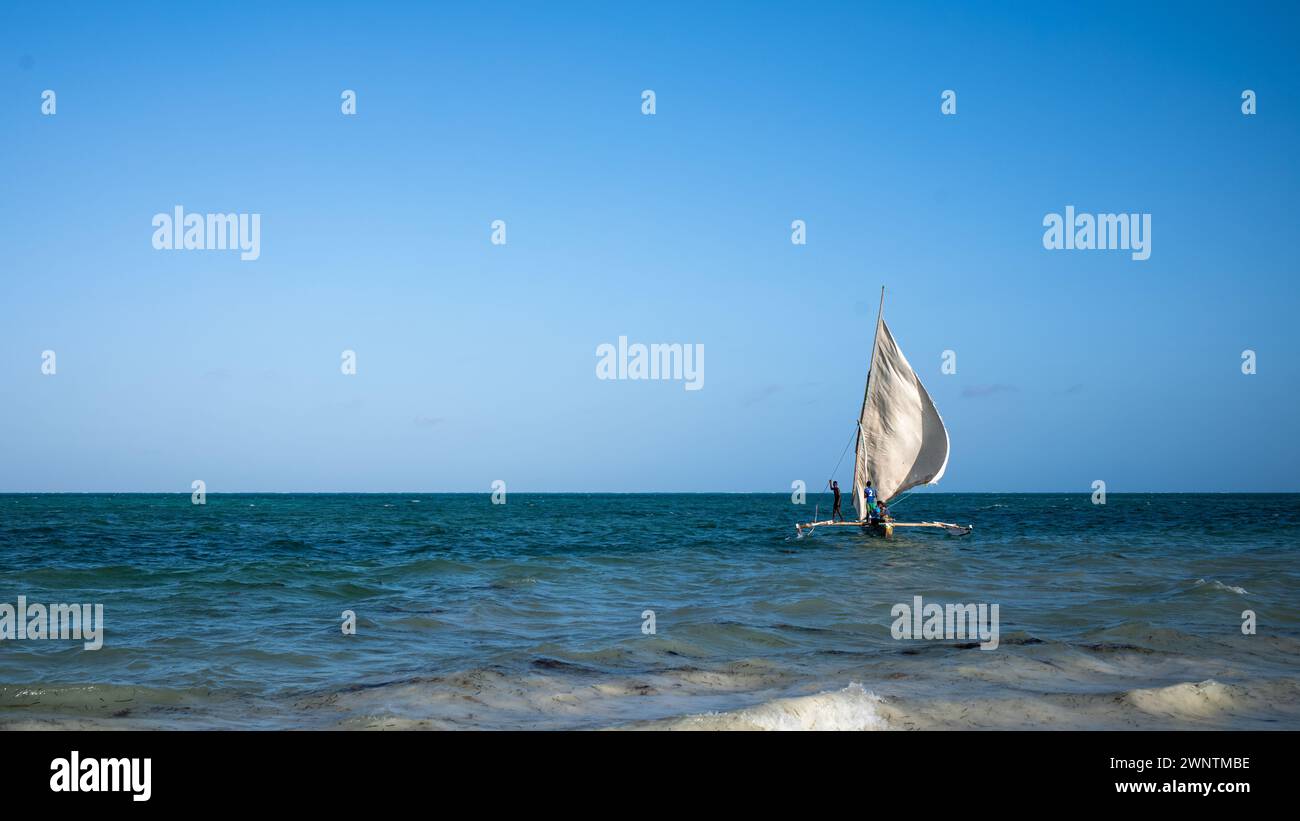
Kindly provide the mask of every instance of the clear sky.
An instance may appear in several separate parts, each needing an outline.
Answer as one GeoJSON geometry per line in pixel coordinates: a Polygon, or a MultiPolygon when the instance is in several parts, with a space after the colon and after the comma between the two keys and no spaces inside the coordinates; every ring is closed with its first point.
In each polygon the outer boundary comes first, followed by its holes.
{"type": "Polygon", "coordinates": [[[949,425],[953,452],[940,491],[1087,491],[1098,478],[1112,491],[1300,491],[1300,285],[1296,246],[1300,126],[1295,5],[622,3],[362,4],[288,8],[237,4],[3,4],[0,24],[0,491],[179,491],[202,478],[210,491],[486,491],[499,478],[513,491],[787,491],[797,478],[818,489],[849,439],[861,399],[880,285],[889,286],[885,316],[949,425]],[[248,263],[229,251],[155,251],[151,218],[179,204],[188,211],[261,213],[261,258],[248,263]],[[680,381],[598,381],[595,348],[618,340],[703,344],[705,388],[687,392],[680,381]],[[1065,210],[1152,214],[1152,255],[1044,249],[1042,219],[1065,210]],[[342,90],[357,91],[357,115],[341,114],[342,90]],[[357,375],[340,373],[341,351],[357,352],[357,375]],[[1242,90],[1256,91],[1258,114],[1242,115],[1242,90]],[[495,219],[507,221],[507,245],[489,242],[495,219]],[[940,113],[943,90],[957,92],[957,115],[940,113]],[[807,222],[807,245],[790,243],[794,219],[807,222]],[[1242,374],[1242,350],[1257,351],[1258,373],[1242,374]],[[42,90],[57,92],[55,115],[41,115],[42,90]],[[941,353],[956,351],[957,373],[941,375],[941,353]],[[57,374],[42,375],[42,351],[56,351],[57,374]],[[642,115],[642,90],[656,92],[656,114],[642,115]]]}

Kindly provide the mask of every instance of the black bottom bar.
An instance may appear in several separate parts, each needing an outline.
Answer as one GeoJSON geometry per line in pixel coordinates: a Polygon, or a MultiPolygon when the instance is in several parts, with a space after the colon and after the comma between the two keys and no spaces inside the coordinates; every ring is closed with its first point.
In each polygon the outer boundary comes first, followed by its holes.
{"type": "Polygon", "coordinates": [[[1121,733],[1098,732],[697,734],[691,733],[543,733],[57,732],[0,735],[0,769],[6,803],[18,800],[55,808],[204,809],[240,808],[287,802],[299,808],[377,807],[401,800],[449,813],[458,801],[548,803],[560,810],[592,805],[597,792],[615,788],[636,796],[634,806],[765,803],[771,791],[822,801],[856,794],[856,801],[883,800],[888,792],[941,803],[974,806],[995,798],[1000,808],[1071,808],[1094,805],[1155,807],[1195,800],[1208,809],[1230,810],[1261,798],[1276,801],[1288,794],[1297,777],[1288,774],[1298,736],[1294,733],[1187,732],[1121,733]],[[69,789],[75,752],[78,790],[69,789]],[[111,791],[86,792],[98,782],[111,791]]]}

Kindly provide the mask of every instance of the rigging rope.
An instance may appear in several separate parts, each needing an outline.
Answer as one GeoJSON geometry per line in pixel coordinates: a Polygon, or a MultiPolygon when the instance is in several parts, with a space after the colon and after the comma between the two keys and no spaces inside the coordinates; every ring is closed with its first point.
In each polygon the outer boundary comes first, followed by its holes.
{"type": "MultiPolygon", "coordinates": [[[[853,444],[857,433],[858,420],[854,420],[854,429],[831,474],[832,480],[838,471],[849,446],[853,444]]],[[[828,483],[823,488],[818,498],[818,506],[824,498],[827,492],[828,483]]]]}
{"type": "MultiPolygon", "coordinates": [[[[854,428],[831,474],[831,478],[834,478],[840,467],[849,448],[854,442],[857,435],[859,422],[855,419],[854,424],[854,428]]],[[[888,506],[891,510],[899,504],[914,494],[914,490],[909,490],[895,499],[889,502],[888,506]]],[[[818,507],[824,499],[827,493],[827,486],[823,486],[823,488],[817,499],[818,507]]]]}
{"type": "Polygon", "coordinates": [[[913,491],[909,490],[894,500],[888,503],[888,507],[892,510],[897,505],[912,495],[913,491]]]}

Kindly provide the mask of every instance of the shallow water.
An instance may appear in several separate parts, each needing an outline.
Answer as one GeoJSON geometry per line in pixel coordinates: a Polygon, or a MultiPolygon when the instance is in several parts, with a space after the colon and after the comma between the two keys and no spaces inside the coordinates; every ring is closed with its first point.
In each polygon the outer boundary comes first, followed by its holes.
{"type": "Polygon", "coordinates": [[[896,517],[974,523],[970,536],[902,532],[890,543],[847,529],[796,539],[793,524],[811,513],[784,495],[510,495],[507,505],[491,505],[488,495],[211,495],[198,507],[186,495],[0,495],[0,602],[103,603],[106,628],[103,649],[88,652],[79,641],[0,640],[0,726],[332,728],[1013,728],[1300,728],[1299,495],[1110,495],[1101,507],[1087,495],[926,494],[896,505],[896,517]],[[895,640],[891,607],[919,595],[927,602],[998,604],[999,647],[983,651],[971,640],[895,640]],[[342,611],[356,611],[357,635],[341,634],[342,611]],[[1241,632],[1246,609],[1257,614],[1257,634],[1241,632]],[[645,610],[655,611],[655,633],[642,632],[645,610]]]}

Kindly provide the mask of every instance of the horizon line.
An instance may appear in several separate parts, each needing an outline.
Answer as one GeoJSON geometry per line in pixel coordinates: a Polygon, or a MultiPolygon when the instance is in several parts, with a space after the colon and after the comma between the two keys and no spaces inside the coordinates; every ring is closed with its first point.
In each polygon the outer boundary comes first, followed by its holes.
{"type": "MultiPolygon", "coordinates": [[[[301,491],[297,490],[279,491],[254,490],[212,491],[205,491],[205,496],[264,495],[457,495],[464,496],[493,495],[493,490],[473,491],[301,491]]],[[[789,496],[789,491],[593,491],[574,490],[554,491],[524,491],[508,491],[515,495],[589,495],[612,496],[643,495],[682,495],[789,496]]],[[[1144,490],[1108,491],[1106,496],[1127,495],[1300,495],[1300,490],[1249,490],[1160,491],[1144,490]]],[[[109,490],[77,491],[20,491],[0,490],[0,496],[49,495],[168,495],[191,496],[195,491],[115,491],[109,490]]],[[[1092,495],[1092,489],[1062,491],[927,491],[920,495],[1092,495]]]]}

